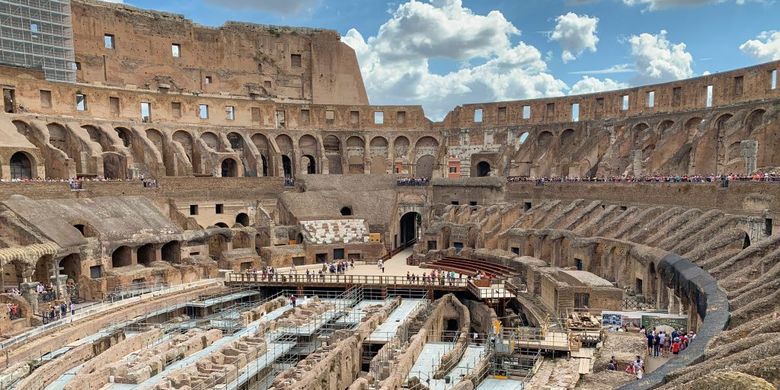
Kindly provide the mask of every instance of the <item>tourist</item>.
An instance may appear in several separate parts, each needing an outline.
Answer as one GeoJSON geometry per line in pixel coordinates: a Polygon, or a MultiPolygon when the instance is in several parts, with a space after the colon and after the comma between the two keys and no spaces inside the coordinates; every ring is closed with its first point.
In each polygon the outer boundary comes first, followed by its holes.
{"type": "Polygon", "coordinates": [[[653,357],[659,357],[660,355],[661,338],[659,333],[654,332],[655,334],[653,340],[653,357]]]}
{"type": "Polygon", "coordinates": [[[72,300],[70,303],[70,308],[71,316],[73,316],[75,315],[75,311],[76,307],[74,302],[72,300]]]}
{"type": "Polygon", "coordinates": [[[676,355],[679,354],[680,350],[680,341],[679,336],[677,339],[676,337],[672,343],[671,348],[672,354],[676,355]]]}
{"type": "Polygon", "coordinates": [[[618,364],[616,359],[615,356],[612,356],[607,366],[607,370],[612,371],[616,371],[617,369],[618,364]]]}
{"type": "Polygon", "coordinates": [[[291,303],[293,308],[297,307],[296,306],[296,301],[297,299],[295,295],[291,295],[290,298],[291,303]]]}

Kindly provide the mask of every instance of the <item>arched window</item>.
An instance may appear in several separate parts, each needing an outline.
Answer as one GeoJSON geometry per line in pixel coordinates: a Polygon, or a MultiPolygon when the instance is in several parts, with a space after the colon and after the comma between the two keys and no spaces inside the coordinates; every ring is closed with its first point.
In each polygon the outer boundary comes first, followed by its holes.
{"type": "Polygon", "coordinates": [[[221,168],[221,177],[236,177],[238,171],[237,164],[235,160],[231,158],[228,158],[222,161],[221,168]]]}
{"type": "Polygon", "coordinates": [[[18,152],[13,154],[10,160],[10,164],[11,174],[12,179],[32,179],[32,164],[30,160],[24,152],[18,152]]]}

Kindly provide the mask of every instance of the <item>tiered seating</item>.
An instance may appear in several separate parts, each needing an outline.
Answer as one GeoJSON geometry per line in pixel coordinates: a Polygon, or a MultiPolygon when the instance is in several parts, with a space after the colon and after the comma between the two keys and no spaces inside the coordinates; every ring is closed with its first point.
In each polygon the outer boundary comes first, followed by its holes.
{"type": "Polygon", "coordinates": [[[445,258],[424,264],[422,267],[438,269],[445,271],[452,271],[467,275],[473,275],[480,271],[490,278],[500,278],[516,276],[517,272],[508,267],[498,264],[482,260],[478,260],[459,258],[445,258]]]}
{"type": "Polygon", "coordinates": [[[340,219],[338,220],[323,220],[301,221],[301,228],[305,241],[309,243],[318,244],[347,243],[367,243],[369,240],[369,230],[367,224],[364,219],[340,219]]]}

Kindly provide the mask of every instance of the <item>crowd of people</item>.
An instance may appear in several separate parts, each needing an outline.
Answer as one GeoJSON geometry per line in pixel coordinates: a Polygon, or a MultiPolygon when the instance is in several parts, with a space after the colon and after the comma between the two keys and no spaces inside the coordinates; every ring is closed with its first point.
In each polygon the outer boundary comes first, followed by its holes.
{"type": "Polygon", "coordinates": [[[546,183],[615,183],[621,184],[640,183],[716,183],[725,181],[756,182],[773,182],[780,183],[780,174],[772,173],[766,173],[759,171],[752,175],[738,175],[734,174],[724,175],[663,175],[629,176],[589,177],[537,177],[515,176],[507,177],[507,182],[531,182],[537,185],[543,185],[546,183]]]}
{"type": "Polygon", "coordinates": [[[74,302],[70,302],[60,301],[59,303],[55,302],[50,303],[47,309],[42,312],[43,322],[44,324],[66,318],[70,312],[71,316],[75,315],[75,311],[76,307],[74,302]]]}
{"type": "Polygon", "coordinates": [[[16,303],[14,303],[9,302],[6,304],[7,308],[8,317],[11,321],[16,319],[21,318],[22,314],[19,305],[16,303]]]}
{"type": "Polygon", "coordinates": [[[8,180],[0,178],[0,183],[66,183],[71,190],[79,190],[83,188],[83,183],[88,182],[138,182],[140,181],[145,188],[157,188],[159,185],[157,180],[153,178],[123,179],[111,179],[100,176],[94,177],[83,177],[67,179],[51,179],[35,178],[27,179],[15,178],[8,180]]]}
{"type": "MultiPolygon", "coordinates": [[[[668,334],[664,330],[640,328],[639,332],[647,341],[647,356],[654,358],[668,358],[678,354],[685,350],[696,337],[696,333],[692,331],[687,331],[674,329],[668,334]]],[[[639,379],[641,379],[646,369],[644,360],[638,354],[634,360],[626,366],[625,372],[635,376],[639,379]]],[[[613,355],[607,366],[607,370],[616,371],[619,369],[617,359],[613,355]]]]}
{"type": "Polygon", "coordinates": [[[414,178],[411,177],[407,178],[401,178],[397,179],[397,185],[400,186],[426,186],[430,183],[430,179],[428,178],[414,178]]]}

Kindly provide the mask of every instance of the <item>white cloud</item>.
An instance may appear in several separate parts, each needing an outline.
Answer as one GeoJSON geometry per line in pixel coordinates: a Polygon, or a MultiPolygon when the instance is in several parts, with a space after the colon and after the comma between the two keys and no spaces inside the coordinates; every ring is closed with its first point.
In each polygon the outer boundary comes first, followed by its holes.
{"type": "Polygon", "coordinates": [[[208,4],[226,8],[253,9],[267,11],[282,15],[295,15],[305,10],[310,9],[316,6],[319,0],[203,0],[208,4]]]}
{"type": "Polygon", "coordinates": [[[740,50],[749,55],[761,61],[767,61],[780,60],[780,31],[764,31],[759,34],[756,39],[748,40],[739,46],[740,50]]]}
{"type": "Polygon", "coordinates": [[[574,84],[569,92],[570,95],[574,95],[607,91],[620,89],[629,87],[628,83],[619,82],[608,78],[604,79],[600,79],[588,76],[584,76],[583,78],[574,84]]]}
{"type": "Polygon", "coordinates": [[[461,0],[432,0],[428,3],[411,0],[397,7],[389,20],[380,27],[377,35],[365,39],[359,31],[352,29],[341,39],[356,51],[369,95],[373,104],[423,104],[429,117],[439,119],[456,106],[463,103],[562,95],[567,88],[566,84],[549,73],[541,52],[536,48],[523,42],[513,45],[509,39],[521,32],[498,11],[492,11],[485,15],[478,15],[463,6],[461,0]],[[430,58],[443,58],[463,64],[460,68],[443,74],[437,74],[431,71],[429,64],[430,58]],[[477,59],[478,65],[469,64],[472,59],[477,59]]]}
{"type": "Polygon", "coordinates": [[[692,67],[693,57],[686,49],[685,43],[674,44],[669,41],[665,30],[661,30],[657,35],[646,33],[631,36],[628,40],[631,46],[631,54],[635,62],[635,66],[638,73],[636,82],[640,84],[670,81],[692,77],[693,73],[692,67]]]}
{"type": "MultiPolygon", "coordinates": [[[[623,0],[623,3],[628,6],[634,6],[638,5],[647,7],[642,11],[654,11],[683,6],[698,6],[712,4],[717,4],[726,2],[729,0],[623,0]]],[[[749,1],[763,3],[768,1],[766,0],[735,0],[735,3],[739,5],[743,5],[749,1]]]]}
{"type": "Polygon", "coordinates": [[[617,64],[607,68],[591,70],[579,71],[573,71],[568,74],[588,75],[599,74],[608,74],[629,73],[633,73],[638,72],[632,64],[617,64]]]}
{"type": "Polygon", "coordinates": [[[562,49],[562,59],[564,63],[574,60],[586,49],[596,53],[596,46],[599,40],[596,34],[597,24],[600,19],[586,15],[581,16],[571,12],[556,17],[556,27],[550,35],[550,40],[558,42],[562,49]]]}

